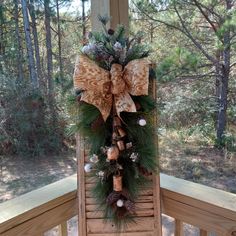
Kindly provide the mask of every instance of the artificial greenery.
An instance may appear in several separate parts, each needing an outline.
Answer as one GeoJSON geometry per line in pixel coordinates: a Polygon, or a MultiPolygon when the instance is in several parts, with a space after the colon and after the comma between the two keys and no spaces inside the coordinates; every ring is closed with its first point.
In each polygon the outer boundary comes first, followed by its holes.
{"type": "MultiPolygon", "coordinates": [[[[129,143],[130,147],[119,152],[119,158],[116,160],[107,160],[107,148],[112,146],[113,122],[114,117],[111,113],[106,121],[104,121],[98,109],[94,106],[79,100],[83,91],[77,91],[77,101],[79,101],[79,117],[76,125],[77,131],[86,137],[90,147],[90,157],[94,156],[97,157],[97,161],[91,161],[92,167],[91,177],[95,179],[96,184],[92,191],[93,195],[100,206],[98,210],[104,211],[104,218],[108,220],[112,220],[118,228],[122,227],[133,221],[133,216],[135,213],[135,200],[138,196],[141,188],[150,184],[150,179],[148,176],[157,172],[157,153],[155,139],[154,115],[155,109],[155,100],[150,96],[131,96],[136,105],[137,112],[122,112],[120,118],[122,122],[122,128],[126,134],[122,141],[126,144],[129,143]],[[122,181],[123,189],[119,192],[113,191],[113,176],[118,174],[122,176],[122,181]],[[118,208],[115,203],[119,198],[123,199],[126,205],[118,208]],[[146,123],[141,126],[138,122],[141,118],[146,123]]],[[[91,33],[88,40],[88,44],[83,47],[82,53],[94,61],[101,67],[109,71],[113,63],[118,63],[125,67],[130,61],[148,56],[149,50],[141,44],[141,36],[139,34],[130,40],[126,37],[124,26],[118,26],[116,30],[111,29],[107,30],[106,26],[108,19],[103,17],[99,17],[103,25],[104,32],[91,33]]],[[[149,80],[154,80],[153,72],[150,68],[150,73],[149,80]]]]}

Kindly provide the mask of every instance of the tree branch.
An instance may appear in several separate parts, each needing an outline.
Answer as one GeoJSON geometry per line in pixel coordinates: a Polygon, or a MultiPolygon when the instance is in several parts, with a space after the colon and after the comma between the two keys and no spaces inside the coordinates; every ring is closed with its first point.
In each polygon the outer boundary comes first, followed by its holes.
{"type": "Polygon", "coordinates": [[[197,0],[193,0],[195,4],[199,10],[200,11],[207,21],[211,26],[215,33],[217,33],[217,30],[214,24],[210,19],[206,13],[205,13],[197,0]]]}
{"type": "MultiPolygon", "coordinates": [[[[201,4],[203,3],[198,2],[199,6],[201,6],[201,8],[203,8],[207,10],[207,12],[208,10],[210,14],[211,13],[213,15],[217,16],[221,22],[223,20],[221,15],[220,15],[210,8],[205,5],[201,4]]],[[[189,3],[191,4],[191,0],[189,3]]]]}
{"type": "Polygon", "coordinates": [[[183,28],[182,32],[184,32],[184,33],[193,43],[203,54],[204,56],[205,54],[205,57],[213,63],[215,64],[217,63],[215,59],[207,53],[199,42],[197,42],[197,41],[192,35],[186,26],[184,22],[184,21],[180,15],[178,10],[177,9],[175,5],[174,7],[175,11],[178,17],[183,28]]]}
{"type": "Polygon", "coordinates": [[[234,67],[236,65],[236,61],[230,64],[230,68],[234,67]]]}
{"type": "Polygon", "coordinates": [[[135,2],[132,1],[133,3],[140,12],[150,19],[159,23],[166,25],[166,26],[177,30],[181,32],[190,39],[193,43],[202,53],[206,58],[214,64],[218,63],[217,62],[214,58],[207,53],[201,45],[192,35],[189,31],[184,23],[184,22],[177,9],[174,6],[175,11],[177,14],[182,26],[182,28],[164,21],[163,21],[159,19],[154,18],[144,10],[140,9],[135,2]]]}

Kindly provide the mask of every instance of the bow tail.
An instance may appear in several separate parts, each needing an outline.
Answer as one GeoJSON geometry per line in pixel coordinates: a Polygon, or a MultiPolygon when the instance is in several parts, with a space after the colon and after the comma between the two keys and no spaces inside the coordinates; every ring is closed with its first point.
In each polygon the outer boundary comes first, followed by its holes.
{"type": "Polygon", "coordinates": [[[100,112],[105,122],[108,117],[111,111],[112,105],[112,95],[110,94],[105,94],[105,95],[100,92],[92,91],[85,91],[82,93],[81,100],[92,105],[96,106],[100,112]]]}
{"type": "Polygon", "coordinates": [[[120,118],[120,113],[124,111],[127,112],[136,112],[136,107],[131,97],[127,91],[125,91],[119,94],[114,95],[114,100],[117,114],[120,118]]]}

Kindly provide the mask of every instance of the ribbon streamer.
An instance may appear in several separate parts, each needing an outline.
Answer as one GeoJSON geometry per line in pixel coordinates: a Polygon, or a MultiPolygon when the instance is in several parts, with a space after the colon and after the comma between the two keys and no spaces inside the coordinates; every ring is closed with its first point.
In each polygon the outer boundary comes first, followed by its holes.
{"type": "Polygon", "coordinates": [[[105,122],[108,117],[111,111],[113,101],[115,106],[117,114],[119,117],[121,112],[136,112],[136,108],[134,103],[130,95],[137,96],[148,95],[149,71],[149,64],[147,60],[143,59],[137,59],[130,62],[123,69],[121,64],[113,64],[110,71],[108,71],[98,66],[95,62],[91,60],[85,55],[80,55],[76,63],[75,68],[73,79],[74,79],[74,85],[75,89],[82,90],[81,100],[97,107],[101,113],[105,122]]]}

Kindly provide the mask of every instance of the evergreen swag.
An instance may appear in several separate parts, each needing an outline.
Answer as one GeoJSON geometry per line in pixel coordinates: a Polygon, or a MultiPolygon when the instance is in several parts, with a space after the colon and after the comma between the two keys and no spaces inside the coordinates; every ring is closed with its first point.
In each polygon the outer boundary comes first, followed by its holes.
{"type": "MultiPolygon", "coordinates": [[[[119,118],[115,112],[114,106],[108,118],[105,123],[100,112],[96,107],[79,100],[83,91],[77,91],[77,100],[79,104],[79,117],[77,127],[77,131],[86,137],[90,147],[89,163],[85,165],[85,171],[90,173],[95,180],[96,184],[92,191],[93,195],[100,207],[98,210],[103,210],[105,219],[112,220],[118,228],[132,221],[135,214],[135,202],[142,187],[150,184],[150,178],[147,176],[157,172],[157,168],[155,134],[155,129],[153,121],[155,102],[151,96],[131,96],[135,104],[137,112],[122,112],[119,118]]],[[[98,32],[89,34],[89,43],[83,47],[82,53],[92,60],[98,65],[106,70],[110,71],[112,63],[119,63],[123,68],[131,61],[135,59],[140,59],[148,56],[149,52],[141,43],[140,35],[136,35],[133,39],[129,40],[125,37],[125,30],[124,26],[118,26],[115,31],[111,29],[107,30],[106,26],[108,19],[104,17],[100,17],[105,32],[98,32]]],[[[149,77],[149,81],[154,79],[153,72],[150,68],[149,77]]]]}

